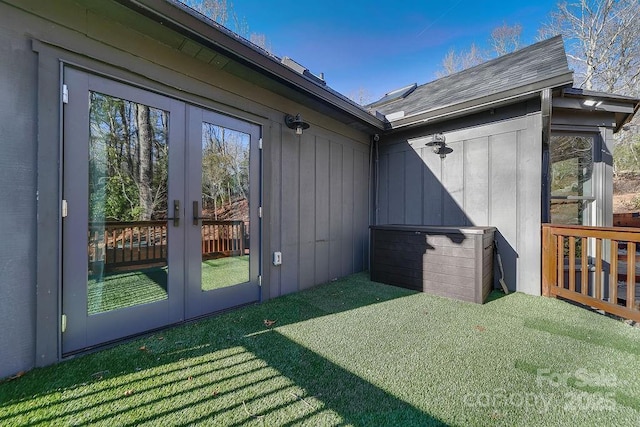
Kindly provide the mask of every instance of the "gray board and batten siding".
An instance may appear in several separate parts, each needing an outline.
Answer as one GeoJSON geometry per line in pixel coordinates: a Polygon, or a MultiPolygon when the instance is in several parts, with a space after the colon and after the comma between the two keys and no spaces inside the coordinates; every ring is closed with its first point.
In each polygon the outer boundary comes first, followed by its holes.
{"type": "Polygon", "coordinates": [[[392,116],[390,127],[396,131],[382,136],[378,149],[379,155],[376,181],[375,224],[419,224],[433,226],[496,226],[496,246],[504,265],[506,283],[510,290],[540,295],[540,234],[542,203],[542,182],[543,124],[541,95],[553,88],[572,84],[572,73],[569,69],[561,37],[555,37],[468,69],[417,87],[396,99],[387,99],[369,105],[370,110],[392,116]],[[426,145],[432,134],[443,133],[450,152],[442,158],[426,145]]]}
{"type": "MultiPolygon", "coordinates": [[[[383,137],[379,146],[376,210],[376,224],[418,224],[432,226],[491,226],[497,229],[495,237],[505,270],[505,281],[510,290],[534,294],[540,294],[540,246],[542,165],[541,158],[542,148],[540,102],[538,98],[517,104],[383,137]],[[452,151],[443,159],[426,144],[429,135],[442,132],[445,136],[447,145],[452,151]]],[[[499,277],[494,275],[495,286],[499,277]]]]}
{"type": "Polygon", "coordinates": [[[493,255],[495,227],[446,227],[398,225],[371,226],[371,279],[376,281],[449,298],[482,304],[486,299],[493,288],[493,255]]]}
{"type": "MultiPolygon", "coordinates": [[[[0,0],[0,54],[4,59],[0,68],[0,84],[5,101],[0,106],[0,172],[4,185],[0,186],[0,197],[8,201],[1,211],[0,230],[4,243],[0,248],[0,323],[0,378],[60,360],[60,350],[61,164],[61,69],[70,66],[261,125],[263,142],[262,197],[263,210],[261,247],[262,300],[299,290],[365,269],[368,261],[368,208],[369,140],[371,125],[328,104],[255,70],[183,35],[115,1],[76,1],[0,0]],[[284,114],[300,112],[312,126],[300,138],[284,125],[284,114]],[[273,266],[270,261],[273,251],[282,251],[282,266],[273,266]]],[[[165,8],[164,2],[144,1],[165,8]]],[[[200,21],[193,20],[192,28],[198,27],[200,21]]]]}

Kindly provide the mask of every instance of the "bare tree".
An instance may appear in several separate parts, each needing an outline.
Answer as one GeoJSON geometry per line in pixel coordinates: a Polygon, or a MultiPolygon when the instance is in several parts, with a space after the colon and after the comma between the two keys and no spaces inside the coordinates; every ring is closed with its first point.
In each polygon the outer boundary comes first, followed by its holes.
{"type": "Polygon", "coordinates": [[[489,43],[492,49],[488,51],[482,51],[474,42],[469,49],[458,52],[452,49],[446,54],[441,63],[442,67],[436,74],[437,77],[443,77],[463,70],[480,64],[490,59],[510,53],[519,49],[523,44],[521,40],[522,28],[520,24],[509,25],[505,22],[500,26],[493,29],[489,39],[489,43]]]}
{"type": "Polygon", "coordinates": [[[181,2],[218,23],[226,26],[229,17],[231,6],[227,4],[227,0],[180,0],[181,2]]]}
{"type": "Polygon", "coordinates": [[[370,91],[363,87],[361,87],[356,90],[349,93],[348,98],[360,105],[364,106],[371,103],[374,99],[370,91]]]}
{"type": "Polygon", "coordinates": [[[272,53],[270,44],[269,44],[265,35],[261,33],[250,32],[249,25],[246,19],[238,15],[233,7],[233,3],[227,2],[227,0],[179,0],[184,4],[197,11],[216,22],[227,27],[230,20],[233,25],[232,30],[237,34],[270,53],[272,53]]]}
{"type": "Polygon", "coordinates": [[[260,33],[251,33],[249,40],[255,45],[261,48],[267,52],[272,53],[271,47],[267,40],[266,36],[264,34],[260,33]]]}
{"type": "Polygon", "coordinates": [[[636,0],[577,0],[570,3],[565,2],[557,4],[558,9],[551,14],[549,20],[540,31],[540,36],[544,38],[561,33],[565,40],[569,58],[575,70],[576,85],[591,90],[600,90],[635,95],[640,93],[639,83],[640,79],[640,2],[636,0]]]}
{"type": "Polygon", "coordinates": [[[501,56],[518,50],[522,44],[521,39],[522,27],[520,24],[508,25],[506,22],[501,26],[494,28],[491,33],[490,41],[494,51],[497,56],[501,56]]]}
{"type": "Polygon", "coordinates": [[[442,69],[436,72],[437,77],[443,77],[483,63],[486,59],[486,55],[482,53],[474,42],[469,49],[459,52],[459,53],[452,49],[447,54],[442,61],[442,69]]]}

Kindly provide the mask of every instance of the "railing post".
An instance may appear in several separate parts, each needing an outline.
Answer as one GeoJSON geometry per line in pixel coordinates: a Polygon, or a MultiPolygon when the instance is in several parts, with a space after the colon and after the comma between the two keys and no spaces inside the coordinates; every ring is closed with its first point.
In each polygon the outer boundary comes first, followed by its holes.
{"type": "Polygon", "coordinates": [[[551,226],[543,224],[542,229],[542,295],[548,297],[552,297],[551,287],[556,285],[557,280],[557,255],[556,240],[552,232],[551,226]]]}

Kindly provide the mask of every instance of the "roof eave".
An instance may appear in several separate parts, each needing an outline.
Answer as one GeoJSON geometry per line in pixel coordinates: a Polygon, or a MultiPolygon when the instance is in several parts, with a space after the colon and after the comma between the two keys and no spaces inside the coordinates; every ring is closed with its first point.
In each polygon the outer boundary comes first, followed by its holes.
{"type": "MultiPolygon", "coordinates": [[[[607,112],[615,114],[616,120],[616,124],[613,128],[615,133],[619,132],[625,124],[629,123],[640,110],[640,99],[621,95],[570,88],[562,91],[562,97],[579,100],[579,105],[576,107],[567,106],[571,109],[578,109],[607,112]],[[603,105],[586,108],[582,103],[584,99],[596,99],[605,103],[603,105]],[[618,119],[620,114],[620,121],[618,119]]],[[[555,102],[559,108],[567,108],[560,102],[555,102]]]]}
{"type": "Polygon", "coordinates": [[[225,33],[190,14],[166,0],[115,0],[120,3],[177,32],[209,47],[236,61],[256,70],[268,76],[281,83],[317,100],[336,108],[368,126],[381,130],[385,128],[385,122],[354,103],[321,86],[302,74],[296,72],[278,61],[276,57],[267,56],[257,48],[238,38],[225,33]]]}
{"type": "Polygon", "coordinates": [[[393,121],[387,126],[387,130],[391,131],[419,126],[438,122],[484,110],[497,107],[530,98],[534,97],[541,91],[546,88],[555,88],[573,84],[573,72],[569,71],[558,75],[523,86],[514,88],[482,97],[426,111],[415,113],[393,121]]]}

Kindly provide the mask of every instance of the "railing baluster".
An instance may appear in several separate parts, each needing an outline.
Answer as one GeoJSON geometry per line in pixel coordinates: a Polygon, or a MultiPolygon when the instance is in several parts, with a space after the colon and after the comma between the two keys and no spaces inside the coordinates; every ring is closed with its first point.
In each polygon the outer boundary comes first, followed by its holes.
{"type": "Polygon", "coordinates": [[[113,254],[112,258],[114,263],[118,262],[117,261],[117,244],[116,233],[115,229],[111,229],[112,241],[112,254],[113,254]]]}
{"type": "Polygon", "coordinates": [[[580,290],[583,295],[588,295],[589,280],[588,261],[588,241],[587,237],[582,237],[581,240],[581,283],[580,290]]]}
{"type": "Polygon", "coordinates": [[[151,241],[150,236],[150,227],[148,226],[144,228],[146,228],[146,259],[151,259],[150,255],[149,254],[151,241]]]}
{"type": "Polygon", "coordinates": [[[557,275],[558,287],[564,288],[564,236],[558,234],[557,239],[557,275]]]}
{"type": "Polygon", "coordinates": [[[569,280],[569,290],[576,292],[575,291],[575,260],[576,262],[575,255],[575,237],[570,235],[569,240],[569,280]]]}
{"type": "Polygon", "coordinates": [[[135,249],[137,258],[136,258],[139,262],[140,258],[140,227],[134,227],[133,230],[134,237],[136,237],[136,239],[134,239],[135,249]]]}
{"type": "Polygon", "coordinates": [[[134,245],[133,238],[133,228],[127,228],[129,232],[128,234],[129,238],[130,257],[130,261],[134,261],[133,256],[133,249],[134,245]]]}
{"type": "Polygon", "coordinates": [[[236,254],[237,248],[236,236],[237,234],[237,226],[236,224],[232,224],[231,227],[232,232],[231,233],[232,253],[236,254]]]}
{"type": "Polygon", "coordinates": [[[157,257],[157,225],[156,227],[154,224],[152,233],[153,237],[153,246],[152,250],[153,258],[156,259],[157,257]]]}
{"type": "Polygon", "coordinates": [[[602,298],[601,292],[602,282],[602,247],[603,241],[598,237],[595,241],[596,250],[595,257],[595,276],[594,293],[596,299],[601,300],[602,298]]]}
{"type": "Polygon", "coordinates": [[[600,227],[549,225],[545,224],[542,231],[543,257],[543,294],[547,296],[557,296],[599,309],[618,316],[640,322],[640,308],[635,300],[636,296],[636,249],[640,243],[640,230],[634,229],[625,230],[611,227],[600,227]],[[619,265],[626,261],[627,267],[625,303],[618,305],[618,293],[619,265]],[[608,292],[604,292],[607,284],[603,282],[603,274],[606,269],[603,265],[605,257],[610,258],[609,281],[608,292]],[[564,288],[563,281],[565,262],[563,258],[568,255],[568,271],[569,281],[568,288],[564,288]],[[594,278],[588,273],[589,263],[587,258],[590,254],[595,256],[594,263],[594,278]],[[581,258],[581,276],[576,278],[576,252],[581,258]],[[626,242],[627,256],[619,255],[620,242],[626,242]],[[589,247],[590,239],[594,239],[595,245],[593,250],[595,254],[591,253],[589,247]],[[575,247],[578,238],[582,249],[577,251],[575,247]],[[576,292],[576,281],[580,279],[580,291],[576,292]],[[554,260],[549,251],[553,251],[556,255],[554,260]],[[604,246],[610,244],[609,252],[604,246]],[[563,248],[566,241],[569,248],[563,248]]]}
{"type": "Polygon", "coordinates": [[[227,225],[228,226],[224,226],[225,238],[223,243],[225,252],[226,251],[229,251],[229,226],[227,225]]]}
{"type": "Polygon", "coordinates": [[[617,304],[617,297],[618,275],[618,253],[619,241],[611,239],[611,264],[610,268],[611,274],[610,273],[609,294],[609,302],[613,304],[617,304]]]}
{"type": "Polygon", "coordinates": [[[627,302],[627,308],[631,309],[634,307],[635,299],[636,263],[636,244],[633,242],[628,242],[627,245],[627,296],[626,294],[627,302]]]}

